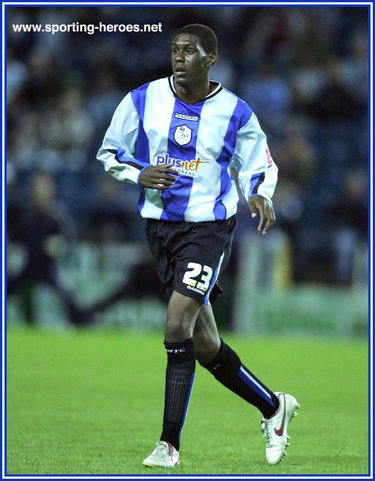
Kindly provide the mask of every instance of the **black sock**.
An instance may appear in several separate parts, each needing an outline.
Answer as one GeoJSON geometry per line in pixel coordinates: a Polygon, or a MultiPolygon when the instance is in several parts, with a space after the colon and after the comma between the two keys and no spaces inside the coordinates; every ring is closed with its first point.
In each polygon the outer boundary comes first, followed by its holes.
{"type": "Polygon", "coordinates": [[[251,404],[257,407],[262,413],[264,417],[271,417],[276,411],[279,405],[279,401],[276,395],[270,390],[244,366],[238,356],[228,345],[221,341],[221,346],[219,351],[213,360],[207,363],[201,363],[201,365],[210,371],[218,381],[251,404]]]}
{"type": "Polygon", "coordinates": [[[191,338],[182,342],[174,343],[164,342],[167,352],[168,360],[166,373],[165,397],[163,423],[163,429],[160,440],[168,442],[174,446],[176,450],[179,450],[180,443],[179,441],[187,410],[195,374],[195,355],[193,339],[191,338]]]}

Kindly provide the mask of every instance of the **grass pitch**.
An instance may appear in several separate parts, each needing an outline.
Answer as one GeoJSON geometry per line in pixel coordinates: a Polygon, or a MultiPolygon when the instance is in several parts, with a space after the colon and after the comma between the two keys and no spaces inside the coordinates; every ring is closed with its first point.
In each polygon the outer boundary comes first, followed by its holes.
{"type": "Polygon", "coordinates": [[[298,417],[290,424],[291,445],[285,460],[276,467],[266,465],[264,453],[265,442],[260,433],[260,415],[257,410],[225,389],[208,373],[198,365],[196,378],[182,439],[180,466],[174,470],[148,469],[141,465],[142,459],[150,453],[160,436],[163,401],[164,375],[166,357],[162,343],[162,333],[104,332],[92,330],[57,333],[36,330],[11,329],[8,334],[7,351],[7,474],[144,474],[249,474],[273,475],[288,474],[366,474],[368,470],[368,436],[367,343],[360,341],[285,338],[279,339],[240,337],[224,335],[224,339],[236,350],[246,365],[273,389],[293,393],[301,405],[298,417]]]}

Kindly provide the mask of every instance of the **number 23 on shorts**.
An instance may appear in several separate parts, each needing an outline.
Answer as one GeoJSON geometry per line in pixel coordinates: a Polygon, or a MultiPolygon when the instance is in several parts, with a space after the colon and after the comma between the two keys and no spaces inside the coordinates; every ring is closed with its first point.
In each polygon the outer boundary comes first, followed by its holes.
{"type": "Polygon", "coordinates": [[[202,267],[200,264],[193,262],[188,262],[188,269],[185,273],[183,279],[183,283],[187,284],[193,287],[196,287],[202,291],[206,291],[209,287],[213,272],[212,268],[206,265],[202,267]]]}

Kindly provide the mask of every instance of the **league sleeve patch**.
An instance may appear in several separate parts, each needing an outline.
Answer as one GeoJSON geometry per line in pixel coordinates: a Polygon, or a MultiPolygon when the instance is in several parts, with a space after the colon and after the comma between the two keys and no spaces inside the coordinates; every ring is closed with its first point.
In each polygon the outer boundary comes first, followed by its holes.
{"type": "Polygon", "coordinates": [[[267,160],[268,162],[268,168],[271,168],[273,165],[274,164],[272,156],[268,147],[266,149],[267,160]]]}

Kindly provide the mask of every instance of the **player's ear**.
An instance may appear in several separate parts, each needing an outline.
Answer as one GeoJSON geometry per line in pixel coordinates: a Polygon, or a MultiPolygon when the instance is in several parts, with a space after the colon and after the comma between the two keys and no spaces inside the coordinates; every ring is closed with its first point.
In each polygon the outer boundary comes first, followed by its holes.
{"type": "Polygon", "coordinates": [[[218,58],[218,53],[216,51],[212,51],[212,52],[208,54],[207,64],[207,68],[211,68],[214,65],[218,58]]]}

